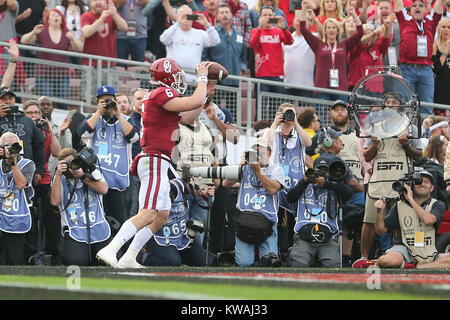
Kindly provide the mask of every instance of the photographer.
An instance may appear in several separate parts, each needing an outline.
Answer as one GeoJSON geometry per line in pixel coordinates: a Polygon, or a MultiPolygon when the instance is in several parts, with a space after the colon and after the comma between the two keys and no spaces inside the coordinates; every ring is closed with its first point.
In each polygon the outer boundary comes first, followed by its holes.
{"type": "Polygon", "coordinates": [[[436,251],[435,242],[436,232],[443,218],[445,209],[445,204],[441,201],[431,198],[431,192],[434,188],[433,181],[433,175],[427,171],[420,171],[421,183],[416,182],[411,186],[404,182],[402,192],[403,198],[394,205],[384,217],[386,202],[382,200],[376,200],[375,205],[377,212],[375,227],[377,234],[382,234],[389,232],[392,236],[392,247],[386,251],[386,254],[378,258],[378,260],[370,260],[365,263],[363,267],[367,267],[374,264],[381,268],[421,268],[425,269],[438,268],[450,268],[450,254],[446,253],[440,254],[436,251]]]}
{"type": "Polygon", "coordinates": [[[41,112],[37,101],[33,100],[30,100],[24,103],[23,108],[26,117],[31,118],[37,126],[39,131],[45,135],[44,147],[45,153],[45,171],[40,180],[36,179],[33,180],[34,190],[36,191],[35,204],[39,203],[36,199],[40,199],[39,213],[40,217],[39,220],[42,225],[45,236],[45,249],[46,253],[58,256],[58,245],[59,239],[58,237],[59,221],[52,210],[50,203],[50,187],[51,179],[49,169],[49,159],[51,155],[57,157],[61,149],[60,143],[50,124],[49,120],[44,118],[41,119],[41,112]]]}
{"type": "Polygon", "coordinates": [[[2,248],[1,265],[20,265],[25,264],[24,254],[25,240],[25,235],[31,228],[32,221],[30,212],[31,200],[34,194],[32,187],[32,181],[35,169],[35,165],[31,160],[24,158],[20,155],[19,137],[15,134],[10,132],[6,132],[0,138],[0,186],[0,224],[2,248]]]}
{"type": "Polygon", "coordinates": [[[52,205],[58,206],[61,214],[61,229],[63,236],[63,249],[62,258],[65,265],[89,265],[93,263],[96,253],[106,245],[111,233],[109,225],[105,219],[103,209],[102,196],[108,192],[108,187],[99,170],[88,170],[81,168],[75,170],[69,168],[73,162],[71,162],[79,156],[75,149],[65,148],[57,155],[60,160],[57,168],[51,189],[50,200],[52,205]],[[86,216],[86,207],[89,207],[89,212],[86,216]]]}
{"type": "MultiPolygon", "coordinates": [[[[252,148],[254,150],[245,152],[241,164],[243,164],[243,170],[238,197],[238,201],[236,207],[239,211],[236,215],[236,235],[235,254],[236,264],[241,267],[247,267],[253,265],[255,258],[255,249],[258,249],[259,256],[259,260],[266,260],[267,257],[272,257],[268,266],[280,266],[281,264],[278,258],[278,235],[277,226],[278,218],[277,214],[278,210],[278,191],[287,186],[288,178],[280,165],[274,164],[269,165],[271,153],[271,146],[266,138],[258,138],[252,148]]],[[[223,181],[223,187],[231,187],[238,181],[228,180],[223,181]]]]}
{"type": "MultiPolygon", "coordinates": [[[[411,161],[419,162],[423,159],[422,148],[420,140],[410,138],[410,134],[414,137],[418,137],[418,132],[417,128],[414,124],[410,124],[407,131],[399,132],[396,137],[386,138],[382,140],[376,136],[376,128],[374,125],[374,133],[371,137],[366,139],[363,155],[367,162],[374,160],[372,174],[369,181],[365,207],[365,212],[361,236],[361,258],[353,263],[353,268],[360,268],[369,257],[369,253],[375,237],[375,227],[376,211],[374,205],[377,200],[382,198],[386,199],[387,210],[395,203],[395,199],[400,195],[392,189],[392,183],[402,177],[402,175],[408,171],[408,166],[411,161]]],[[[399,118],[403,119],[402,110],[400,106],[402,103],[402,99],[400,95],[393,93],[386,93],[384,99],[384,107],[383,111],[393,115],[378,125],[384,132],[388,129],[394,129],[398,131],[399,125],[395,121],[399,118]]]]}
{"type": "Polygon", "coordinates": [[[272,150],[270,162],[279,165],[284,169],[285,175],[289,177],[288,185],[279,193],[280,209],[278,215],[281,222],[279,228],[279,245],[281,253],[286,257],[288,248],[292,245],[292,228],[294,224],[293,218],[296,212],[297,203],[289,203],[287,200],[287,194],[292,187],[303,178],[305,158],[304,159],[305,148],[311,146],[311,139],[306,131],[298,124],[296,113],[296,109],[294,105],[287,103],[283,103],[279,108],[274,120],[266,135],[271,142],[272,150]]]}
{"type": "Polygon", "coordinates": [[[22,148],[22,156],[27,159],[31,160],[35,163],[36,167],[35,175],[33,180],[35,184],[41,180],[42,176],[45,172],[45,160],[44,143],[45,137],[38,129],[34,122],[30,118],[26,117],[23,112],[19,111],[18,106],[16,106],[16,94],[8,87],[0,87],[0,135],[7,131],[17,134],[19,137],[22,148]]]}
{"type": "Polygon", "coordinates": [[[339,233],[338,216],[338,196],[340,202],[344,202],[351,198],[353,191],[348,182],[352,177],[348,170],[344,170],[346,175],[342,175],[342,169],[346,167],[345,163],[336,155],[331,153],[323,153],[314,161],[313,168],[307,170],[304,177],[288,194],[289,201],[298,203],[294,233],[294,245],[290,248],[288,265],[292,267],[309,267],[319,263],[321,267],[331,268],[340,266],[340,261],[337,237],[339,233]],[[340,165],[340,172],[332,168],[336,164],[340,165]]]}
{"type": "Polygon", "coordinates": [[[121,224],[125,222],[127,218],[127,213],[125,209],[122,192],[129,186],[129,170],[131,163],[131,148],[133,143],[139,140],[139,134],[135,131],[133,120],[129,118],[125,119],[118,107],[115,99],[116,95],[115,89],[111,86],[105,85],[97,88],[97,111],[80,125],[77,131],[79,136],[81,136],[86,145],[92,147],[97,155],[99,160],[99,164],[109,188],[108,192],[104,198],[105,210],[107,214],[113,217],[121,224]]]}
{"type": "Polygon", "coordinates": [[[150,239],[144,247],[148,253],[142,256],[141,263],[146,266],[179,266],[183,265],[194,266],[205,266],[205,252],[200,242],[195,240],[199,233],[204,231],[204,224],[200,221],[192,218],[189,213],[190,207],[186,197],[189,192],[183,180],[179,179],[174,179],[170,181],[170,196],[172,205],[167,222],[158,230],[152,239],[150,239]]]}

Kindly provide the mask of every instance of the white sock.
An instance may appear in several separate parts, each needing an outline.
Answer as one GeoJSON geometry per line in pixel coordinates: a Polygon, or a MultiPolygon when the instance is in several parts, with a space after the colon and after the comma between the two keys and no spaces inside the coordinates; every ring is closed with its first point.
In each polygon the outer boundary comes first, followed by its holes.
{"type": "Polygon", "coordinates": [[[129,220],[127,220],[121,227],[120,229],[108,246],[113,250],[117,253],[123,245],[137,233],[137,230],[133,223],[129,220]]]}
{"type": "Polygon", "coordinates": [[[133,240],[128,248],[134,251],[139,252],[142,247],[152,238],[153,234],[149,227],[147,226],[137,232],[133,239],[133,240]]]}

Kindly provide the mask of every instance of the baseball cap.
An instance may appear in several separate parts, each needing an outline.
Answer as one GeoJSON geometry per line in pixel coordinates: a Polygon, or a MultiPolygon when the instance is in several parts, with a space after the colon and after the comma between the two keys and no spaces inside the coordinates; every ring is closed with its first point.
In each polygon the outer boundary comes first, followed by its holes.
{"type": "Polygon", "coordinates": [[[333,108],[340,105],[345,107],[346,109],[347,107],[347,103],[342,100],[336,100],[330,107],[330,109],[334,109],[333,108]]]}
{"type": "Polygon", "coordinates": [[[429,178],[431,182],[432,184],[434,179],[433,176],[430,172],[425,170],[422,170],[418,172],[421,176],[425,176],[429,178]]]}
{"type": "Polygon", "coordinates": [[[11,90],[11,88],[5,86],[1,86],[0,89],[0,97],[2,97],[6,94],[11,94],[15,97],[16,97],[15,93],[11,90]]]}
{"type": "Polygon", "coordinates": [[[109,85],[102,85],[104,86],[100,86],[97,90],[97,97],[104,95],[111,95],[115,96],[116,95],[116,91],[115,91],[114,87],[113,87],[109,85]]]}
{"type": "Polygon", "coordinates": [[[313,164],[314,168],[325,167],[329,167],[330,164],[336,161],[343,161],[336,155],[331,153],[325,152],[323,154],[322,152],[316,160],[315,160],[313,164]]]}
{"type": "Polygon", "coordinates": [[[264,137],[259,137],[259,139],[258,137],[254,143],[253,142],[252,149],[256,149],[257,146],[266,147],[266,148],[270,148],[271,146],[269,143],[268,139],[264,137]]]}

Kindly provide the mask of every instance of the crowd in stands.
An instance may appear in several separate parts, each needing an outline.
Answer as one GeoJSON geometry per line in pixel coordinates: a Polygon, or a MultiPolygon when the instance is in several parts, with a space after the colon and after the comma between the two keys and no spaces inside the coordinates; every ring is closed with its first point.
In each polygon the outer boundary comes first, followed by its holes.
{"type": "MultiPolygon", "coordinates": [[[[128,261],[117,267],[136,267],[161,265],[211,265],[321,267],[402,267],[449,268],[450,258],[436,249],[436,233],[449,206],[450,156],[447,110],[421,107],[421,113],[427,116],[420,125],[422,136],[417,140],[403,133],[392,139],[359,138],[349,117],[347,95],[286,88],[282,84],[351,91],[364,76],[384,67],[403,78],[422,101],[450,105],[450,0],[377,0],[344,1],[338,0],[258,0],[254,2],[239,0],[0,0],[0,41],[9,42],[2,50],[7,57],[0,65],[3,75],[0,90],[0,195],[1,264],[100,264],[95,255],[110,242],[118,231],[136,234],[133,241],[121,244],[117,254],[128,261]],[[258,138],[241,157],[242,175],[221,179],[186,177],[187,166],[225,168],[227,164],[227,142],[237,144],[241,136],[229,109],[214,99],[216,81],[207,80],[207,99],[201,108],[182,112],[171,160],[177,172],[170,181],[170,215],[158,230],[122,230],[130,227],[129,220],[138,213],[143,191],[133,160],[141,154],[143,141],[141,124],[148,116],[141,103],[150,99],[150,90],[136,87],[130,98],[106,81],[94,91],[97,107],[93,114],[87,116],[72,110],[61,125],[53,122],[53,108],[68,109],[67,104],[52,101],[52,97],[69,99],[69,71],[52,62],[88,64],[88,60],[41,52],[34,56],[48,63],[37,64],[34,71],[39,99],[24,101],[21,111],[16,109],[15,88],[19,88],[23,69],[17,43],[144,62],[149,51],[155,61],[175,61],[181,70],[195,71],[202,61],[217,61],[233,74],[275,81],[280,85],[260,85],[262,91],[316,98],[335,102],[326,111],[333,124],[323,129],[317,110],[282,103],[273,119],[252,123],[258,138]],[[407,172],[409,162],[419,168],[420,181],[394,192],[390,186],[407,172]],[[329,168],[337,163],[345,164],[345,176],[334,179],[329,168]],[[395,159],[397,164],[384,173],[381,159],[395,159]],[[137,238],[149,239],[142,247],[134,245],[137,238]],[[412,221],[408,227],[403,224],[405,216],[412,221]]],[[[395,94],[385,96],[385,105],[399,113],[401,102],[395,94]]],[[[178,94],[186,91],[186,83],[180,72],[173,88],[178,94]]],[[[204,76],[186,74],[186,82],[204,82],[204,76]]],[[[238,87],[237,80],[224,79],[219,85],[238,87]]],[[[412,123],[408,131],[417,137],[419,129],[412,123]]],[[[163,64],[166,72],[175,66],[167,62],[163,64]]],[[[170,99],[173,91],[165,91],[170,99]]],[[[24,50],[32,58],[32,51],[24,50]]]]}

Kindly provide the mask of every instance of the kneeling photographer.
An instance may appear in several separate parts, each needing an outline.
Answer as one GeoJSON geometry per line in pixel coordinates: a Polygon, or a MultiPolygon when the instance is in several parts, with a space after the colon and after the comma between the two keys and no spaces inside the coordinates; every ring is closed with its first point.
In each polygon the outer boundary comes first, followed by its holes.
{"type": "Polygon", "coordinates": [[[58,155],[59,162],[52,185],[50,197],[51,204],[59,207],[61,215],[61,228],[63,235],[63,245],[62,260],[67,265],[90,265],[94,264],[96,253],[106,245],[111,233],[110,227],[105,218],[103,207],[103,197],[108,191],[108,186],[99,170],[96,169],[95,164],[97,157],[91,148],[83,148],[78,155],[75,149],[65,148],[58,155]]]}
{"type": "Polygon", "coordinates": [[[32,222],[30,208],[32,205],[31,199],[34,194],[32,186],[32,181],[35,170],[35,164],[30,160],[19,155],[21,148],[19,142],[19,138],[15,133],[7,132],[0,137],[0,213],[1,246],[2,248],[1,265],[21,265],[25,264],[24,254],[26,233],[31,229],[32,222]]]}
{"type": "MultiPolygon", "coordinates": [[[[281,266],[278,256],[278,250],[277,213],[279,208],[278,197],[278,191],[288,186],[288,178],[285,174],[283,168],[278,164],[269,165],[271,150],[269,143],[266,138],[258,138],[252,148],[254,150],[245,152],[241,162],[242,166],[242,175],[240,179],[240,186],[236,208],[239,210],[236,216],[236,235],[235,254],[236,264],[241,267],[245,267],[252,266],[255,261],[255,248],[258,248],[259,258],[258,265],[263,261],[268,261],[267,266],[281,266]]],[[[228,179],[223,182],[223,186],[230,187],[234,185],[237,181],[228,179]]]]}
{"type": "MultiPolygon", "coordinates": [[[[153,238],[148,241],[144,248],[148,253],[142,255],[140,261],[143,266],[179,266],[183,264],[190,266],[205,266],[206,262],[204,249],[199,241],[194,241],[200,233],[204,231],[206,227],[201,220],[194,219],[190,215],[190,206],[187,197],[188,190],[185,182],[181,179],[174,179],[170,181],[170,196],[172,204],[169,216],[166,223],[157,231],[153,238]]],[[[210,192],[215,192],[212,188],[210,192]]]]}
{"type": "Polygon", "coordinates": [[[343,162],[336,154],[324,152],[313,162],[313,167],[306,171],[304,177],[288,194],[288,201],[294,202],[298,200],[294,239],[294,244],[289,250],[288,265],[292,267],[310,267],[318,263],[322,267],[336,268],[340,266],[340,256],[337,238],[339,234],[338,215],[338,201],[344,202],[351,198],[353,191],[351,186],[346,183],[354,177],[343,162]]]}

